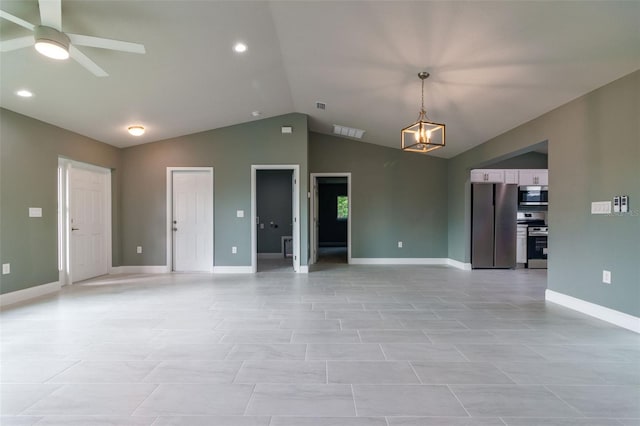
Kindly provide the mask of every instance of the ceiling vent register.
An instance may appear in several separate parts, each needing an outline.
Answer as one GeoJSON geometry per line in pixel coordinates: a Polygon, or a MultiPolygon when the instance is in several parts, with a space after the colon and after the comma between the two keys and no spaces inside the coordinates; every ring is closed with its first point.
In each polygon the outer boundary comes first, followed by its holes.
{"type": "Polygon", "coordinates": [[[334,124],[333,127],[333,133],[340,136],[344,136],[357,139],[362,139],[365,132],[365,130],[353,128],[348,127],[334,124]]]}

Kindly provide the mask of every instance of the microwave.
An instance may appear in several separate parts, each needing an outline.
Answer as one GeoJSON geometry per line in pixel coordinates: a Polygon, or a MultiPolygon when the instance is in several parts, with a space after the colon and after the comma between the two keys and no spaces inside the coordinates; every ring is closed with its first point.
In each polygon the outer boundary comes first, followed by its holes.
{"type": "Polygon", "coordinates": [[[518,202],[519,206],[548,206],[548,186],[520,186],[518,190],[518,202]]]}

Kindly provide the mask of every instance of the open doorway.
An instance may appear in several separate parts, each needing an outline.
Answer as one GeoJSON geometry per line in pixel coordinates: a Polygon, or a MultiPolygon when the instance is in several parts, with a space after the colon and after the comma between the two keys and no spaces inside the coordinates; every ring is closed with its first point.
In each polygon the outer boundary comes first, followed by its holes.
{"type": "Polygon", "coordinates": [[[257,170],[256,174],[257,256],[257,272],[278,271],[293,271],[292,237],[293,233],[293,170],[257,170]]]}
{"type": "Polygon", "coordinates": [[[311,263],[334,264],[350,264],[351,254],[351,179],[350,173],[315,173],[310,175],[313,189],[311,200],[312,221],[311,226],[311,263]]]}
{"type": "Polygon", "coordinates": [[[300,236],[299,213],[300,208],[299,193],[299,165],[252,165],[252,272],[300,272],[300,236]]]}

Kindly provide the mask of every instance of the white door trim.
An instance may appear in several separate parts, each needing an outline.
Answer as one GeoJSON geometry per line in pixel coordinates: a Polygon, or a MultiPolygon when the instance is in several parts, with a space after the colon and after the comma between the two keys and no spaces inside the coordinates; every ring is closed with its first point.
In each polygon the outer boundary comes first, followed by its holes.
{"type": "Polygon", "coordinates": [[[318,177],[347,177],[347,193],[349,204],[349,212],[347,220],[347,242],[348,254],[347,263],[352,264],[352,201],[351,178],[351,172],[340,172],[338,173],[310,173],[310,180],[311,193],[310,202],[310,218],[309,222],[310,234],[310,252],[311,250],[309,265],[317,261],[317,254],[314,253],[317,245],[316,241],[318,237],[316,234],[315,217],[314,219],[316,205],[318,204],[316,187],[318,177]]]}
{"type": "Polygon", "coordinates": [[[251,269],[253,273],[257,273],[257,232],[256,225],[257,221],[256,184],[256,176],[257,170],[293,170],[294,183],[293,198],[293,209],[296,215],[293,219],[293,267],[295,272],[301,272],[300,263],[301,259],[300,254],[300,190],[299,165],[251,165],[251,269]]]}
{"type": "Polygon", "coordinates": [[[71,240],[70,211],[69,210],[70,203],[69,178],[69,172],[71,168],[82,169],[104,174],[104,181],[105,189],[104,194],[105,216],[104,225],[107,274],[112,270],[112,202],[111,169],[102,167],[65,158],[58,157],[58,167],[60,171],[58,178],[58,240],[59,260],[58,264],[59,272],[59,282],[61,286],[72,284],[73,280],[71,266],[70,248],[71,240]]]}
{"type": "Polygon", "coordinates": [[[174,171],[204,171],[209,172],[210,178],[210,187],[212,192],[211,203],[212,219],[214,223],[211,224],[213,230],[211,251],[213,258],[211,259],[210,272],[214,271],[215,247],[215,213],[214,208],[215,204],[214,200],[215,196],[214,189],[214,171],[213,167],[167,167],[166,170],[166,231],[166,266],[168,271],[173,271],[173,232],[172,228],[173,204],[173,190],[172,179],[174,171]]]}

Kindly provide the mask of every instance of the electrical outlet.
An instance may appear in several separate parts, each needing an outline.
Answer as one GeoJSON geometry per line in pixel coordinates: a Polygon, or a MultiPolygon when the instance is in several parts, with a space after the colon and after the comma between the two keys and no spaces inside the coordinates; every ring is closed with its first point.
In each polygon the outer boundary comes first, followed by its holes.
{"type": "Polygon", "coordinates": [[[612,271],[604,270],[602,272],[602,282],[606,284],[611,284],[611,272],[612,271]]]}
{"type": "Polygon", "coordinates": [[[143,252],[142,247],[143,246],[137,246],[136,250],[137,254],[141,254],[143,252]]]}
{"type": "Polygon", "coordinates": [[[10,264],[8,263],[4,264],[2,264],[2,273],[3,275],[8,274],[10,274],[10,264]]]}
{"type": "Polygon", "coordinates": [[[402,241],[398,241],[398,248],[402,248],[403,247],[403,243],[402,241]]]}
{"type": "Polygon", "coordinates": [[[238,247],[234,246],[232,248],[232,254],[237,254],[237,248],[238,247]]]}

